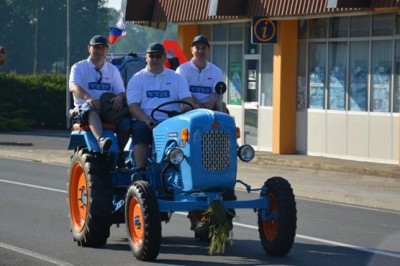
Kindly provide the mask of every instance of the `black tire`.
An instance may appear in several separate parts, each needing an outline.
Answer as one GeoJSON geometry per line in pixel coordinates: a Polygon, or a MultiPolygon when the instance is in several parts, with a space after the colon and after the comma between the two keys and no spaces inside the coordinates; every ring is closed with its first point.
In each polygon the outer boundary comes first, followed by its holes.
{"type": "Polygon", "coordinates": [[[261,243],[266,253],[272,256],[284,256],[289,252],[293,245],[296,232],[297,214],[295,198],[293,191],[288,181],[281,177],[273,177],[268,179],[265,183],[262,191],[267,191],[265,196],[261,191],[261,196],[263,196],[269,201],[268,210],[258,210],[258,222],[259,234],[261,241],[261,243]],[[269,218],[263,221],[262,216],[266,213],[269,218]]]}
{"type": "Polygon", "coordinates": [[[71,164],[69,173],[68,192],[69,215],[71,228],[74,239],[79,246],[90,247],[101,247],[105,245],[110,234],[111,219],[112,211],[112,195],[110,170],[107,166],[107,162],[101,153],[88,153],[87,149],[81,149],[76,151],[71,158],[71,164]]]}
{"type": "Polygon", "coordinates": [[[161,242],[161,224],[159,208],[155,195],[154,195],[148,182],[143,180],[140,180],[133,183],[129,188],[126,196],[125,213],[125,218],[129,244],[134,255],[139,261],[152,261],[156,259],[159,253],[161,242]]]}

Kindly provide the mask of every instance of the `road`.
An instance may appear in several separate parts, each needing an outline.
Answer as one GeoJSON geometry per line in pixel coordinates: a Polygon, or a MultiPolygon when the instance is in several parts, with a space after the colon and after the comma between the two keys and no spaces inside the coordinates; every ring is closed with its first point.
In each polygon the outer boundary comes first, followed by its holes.
{"type": "MultiPolygon", "coordinates": [[[[256,214],[249,210],[238,210],[233,232],[233,246],[228,245],[224,255],[208,256],[208,244],[195,239],[189,228],[189,223],[184,213],[175,213],[168,224],[163,223],[163,236],[161,250],[157,260],[158,265],[235,265],[376,265],[400,265],[400,213],[367,208],[363,208],[297,198],[298,218],[298,229],[295,243],[290,253],[285,258],[272,258],[265,254],[261,246],[256,225],[256,214]]],[[[153,264],[138,262],[131,253],[126,239],[125,224],[118,227],[113,224],[107,245],[103,249],[80,248],[73,242],[67,218],[66,188],[68,168],[64,166],[39,163],[0,158],[0,208],[1,212],[0,225],[0,265],[122,265],[153,264]]],[[[257,196],[238,191],[238,198],[257,196]]]]}

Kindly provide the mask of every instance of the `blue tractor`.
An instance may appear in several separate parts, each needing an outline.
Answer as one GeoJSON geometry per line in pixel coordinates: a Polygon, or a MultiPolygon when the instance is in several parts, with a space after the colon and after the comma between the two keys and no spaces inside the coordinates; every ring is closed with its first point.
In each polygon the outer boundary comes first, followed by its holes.
{"type": "MultiPolygon", "coordinates": [[[[73,150],[69,175],[68,195],[70,224],[74,239],[80,246],[101,247],[105,245],[110,233],[110,225],[125,223],[130,247],[135,257],[142,261],[151,261],[156,259],[160,251],[162,232],[162,222],[168,222],[174,212],[180,211],[189,212],[192,224],[196,225],[205,224],[201,214],[218,201],[228,211],[243,208],[252,209],[257,213],[259,233],[262,246],[266,253],[272,256],[285,256],[290,250],[295,239],[297,217],[295,197],[288,181],[281,177],[270,177],[261,188],[253,189],[247,184],[237,178],[238,158],[246,163],[253,159],[255,153],[253,148],[249,145],[238,146],[237,140],[241,135],[232,116],[221,112],[204,109],[198,109],[183,113],[169,112],[163,109],[165,105],[177,103],[175,101],[166,103],[155,108],[152,113],[166,111],[170,118],[158,124],[153,131],[154,139],[147,165],[145,180],[136,174],[132,149],[126,149],[125,167],[119,167],[117,162],[120,152],[117,146],[117,141],[112,127],[104,126],[105,136],[113,139],[113,145],[109,152],[101,153],[96,140],[88,129],[75,124],[70,137],[69,149],[73,150]],[[248,193],[259,190],[259,196],[251,200],[236,199],[233,191],[240,186],[244,187],[248,193]]],[[[207,229],[205,234],[197,233],[196,238],[209,238],[207,229]]],[[[212,221],[208,221],[207,226],[212,226],[212,221]]]]}

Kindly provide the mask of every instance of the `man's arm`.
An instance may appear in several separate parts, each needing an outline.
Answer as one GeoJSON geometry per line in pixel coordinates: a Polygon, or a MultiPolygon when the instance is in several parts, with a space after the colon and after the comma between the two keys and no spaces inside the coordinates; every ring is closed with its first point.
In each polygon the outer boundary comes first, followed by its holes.
{"type": "Polygon", "coordinates": [[[127,107],[129,107],[129,111],[131,116],[131,118],[135,119],[140,120],[146,123],[151,130],[155,125],[156,124],[155,121],[154,121],[146,115],[140,107],[140,104],[138,103],[132,103],[127,107]]]}
{"type": "MultiPolygon", "coordinates": [[[[185,97],[187,98],[182,98],[181,101],[183,101],[187,102],[193,106],[195,109],[196,107],[196,106],[193,101],[192,97],[185,97]]],[[[189,105],[182,104],[182,111],[190,111],[191,109],[189,105]]]]}
{"type": "Polygon", "coordinates": [[[84,100],[94,107],[98,109],[100,108],[100,101],[95,99],[89,94],[80,86],[77,84],[73,84],[70,86],[70,90],[73,95],[78,98],[80,98],[84,100]]]}
{"type": "Polygon", "coordinates": [[[214,93],[210,94],[210,95],[207,100],[204,104],[205,108],[210,109],[211,109],[211,110],[215,108],[217,102],[221,101],[221,96],[215,93],[214,93]]]}
{"type": "Polygon", "coordinates": [[[126,97],[126,93],[124,92],[122,92],[120,93],[111,99],[112,105],[113,110],[117,110],[116,111],[121,109],[123,105],[123,101],[124,101],[126,97]]]}

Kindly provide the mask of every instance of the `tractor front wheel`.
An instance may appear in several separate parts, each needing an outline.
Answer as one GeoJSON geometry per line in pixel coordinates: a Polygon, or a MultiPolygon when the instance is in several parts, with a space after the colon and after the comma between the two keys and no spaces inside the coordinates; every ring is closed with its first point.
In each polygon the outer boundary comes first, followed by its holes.
{"type": "Polygon", "coordinates": [[[152,261],[156,259],[159,253],[161,242],[161,224],[159,208],[156,198],[152,191],[150,186],[147,181],[140,180],[135,182],[130,186],[126,195],[125,218],[129,244],[134,255],[139,261],[152,261]]]}
{"type": "Polygon", "coordinates": [[[289,252],[293,245],[296,232],[297,214],[295,198],[291,187],[288,181],[281,177],[273,177],[268,179],[265,183],[260,196],[265,197],[268,202],[268,209],[260,209],[258,212],[258,222],[259,234],[262,245],[266,253],[272,256],[284,256],[289,252]],[[262,194],[266,192],[266,196],[262,194]]]}

